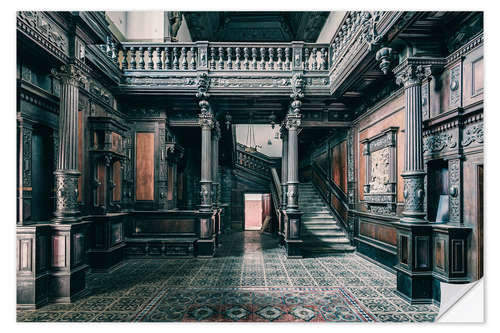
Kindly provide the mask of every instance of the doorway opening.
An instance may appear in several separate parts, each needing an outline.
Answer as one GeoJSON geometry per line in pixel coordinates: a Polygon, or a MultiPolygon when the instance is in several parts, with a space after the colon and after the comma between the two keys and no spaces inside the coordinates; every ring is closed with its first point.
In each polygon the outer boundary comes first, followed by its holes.
{"type": "Polygon", "coordinates": [[[269,221],[271,217],[271,198],[270,194],[266,193],[245,193],[244,198],[244,230],[261,230],[266,219],[269,221]]]}

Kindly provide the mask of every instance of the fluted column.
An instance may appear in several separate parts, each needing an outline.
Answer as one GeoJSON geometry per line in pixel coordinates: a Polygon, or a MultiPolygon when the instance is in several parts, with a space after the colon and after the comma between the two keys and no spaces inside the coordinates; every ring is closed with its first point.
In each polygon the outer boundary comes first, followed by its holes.
{"type": "Polygon", "coordinates": [[[422,144],[422,105],[421,90],[422,80],[425,76],[425,70],[423,66],[411,64],[395,68],[396,80],[397,83],[404,86],[405,92],[405,135],[404,170],[401,175],[404,180],[404,208],[402,222],[413,223],[417,223],[428,222],[425,220],[424,201],[425,196],[424,179],[425,175],[422,144]]]}
{"type": "Polygon", "coordinates": [[[297,100],[291,104],[297,107],[287,114],[286,121],[286,127],[288,131],[288,150],[287,154],[288,159],[287,166],[287,210],[298,210],[298,187],[299,183],[298,174],[298,131],[301,121],[301,116],[298,112],[301,102],[297,100]]]}
{"type": "Polygon", "coordinates": [[[76,221],[79,211],[77,202],[78,194],[78,179],[80,175],[78,168],[78,106],[79,82],[86,80],[81,72],[73,64],[61,66],[59,70],[52,70],[52,74],[60,79],[61,87],[59,117],[59,136],[58,159],[57,168],[55,172],[56,192],[56,209],[54,213],[56,223],[76,221]]]}
{"type": "Polygon", "coordinates": [[[214,126],[214,122],[213,115],[209,108],[210,106],[208,100],[202,100],[198,103],[201,108],[201,113],[199,116],[199,122],[202,131],[201,140],[201,176],[200,185],[201,189],[200,193],[201,197],[200,204],[200,210],[206,211],[210,211],[212,206],[212,198],[211,194],[212,178],[212,130],[214,126]]]}

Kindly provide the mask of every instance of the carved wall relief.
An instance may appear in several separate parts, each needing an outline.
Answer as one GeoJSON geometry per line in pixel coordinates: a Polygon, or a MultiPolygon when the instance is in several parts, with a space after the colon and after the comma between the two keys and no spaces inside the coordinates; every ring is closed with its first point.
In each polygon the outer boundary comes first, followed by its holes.
{"type": "Polygon", "coordinates": [[[367,209],[374,214],[385,215],[394,215],[396,211],[396,143],[397,127],[390,127],[374,137],[365,139],[359,143],[365,144],[363,153],[366,157],[366,182],[364,186],[364,196],[367,209]]]}
{"type": "Polygon", "coordinates": [[[370,193],[385,193],[390,191],[390,147],[386,147],[377,151],[376,151],[371,154],[371,177],[369,181],[370,189],[370,193]]]}
{"type": "Polygon", "coordinates": [[[450,83],[449,85],[450,93],[449,108],[452,109],[456,107],[460,107],[461,105],[461,65],[459,65],[450,70],[450,83]]]}

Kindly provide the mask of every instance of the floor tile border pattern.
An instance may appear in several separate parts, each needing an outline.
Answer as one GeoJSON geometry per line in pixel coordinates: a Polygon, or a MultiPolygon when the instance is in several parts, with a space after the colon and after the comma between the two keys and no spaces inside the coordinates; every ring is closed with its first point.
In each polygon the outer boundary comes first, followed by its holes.
{"type": "Polygon", "coordinates": [[[132,318],[132,322],[142,322],[150,312],[154,311],[160,301],[169,291],[190,290],[204,291],[206,290],[229,291],[246,291],[250,292],[255,291],[303,292],[306,291],[316,292],[318,293],[322,291],[336,291],[343,296],[346,303],[350,304],[352,310],[362,322],[377,322],[376,316],[370,313],[370,311],[350,293],[342,287],[231,287],[219,288],[215,287],[205,288],[191,288],[187,289],[183,288],[169,288],[167,287],[163,289],[140,309],[132,318]]]}

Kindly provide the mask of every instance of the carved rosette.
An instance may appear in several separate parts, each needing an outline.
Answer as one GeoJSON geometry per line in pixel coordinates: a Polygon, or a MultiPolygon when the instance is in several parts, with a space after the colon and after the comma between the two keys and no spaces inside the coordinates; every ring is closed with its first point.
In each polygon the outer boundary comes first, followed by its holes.
{"type": "Polygon", "coordinates": [[[75,216],[79,214],[77,199],[78,199],[78,179],[81,173],[77,171],[61,170],[54,171],[56,186],[56,210],[54,214],[56,217],[56,222],[60,222],[67,219],[75,216]]]}
{"type": "Polygon", "coordinates": [[[415,172],[410,174],[408,173],[401,174],[404,179],[404,202],[403,221],[408,222],[422,222],[425,215],[424,208],[425,189],[424,188],[424,180],[425,172],[415,172]]]}

